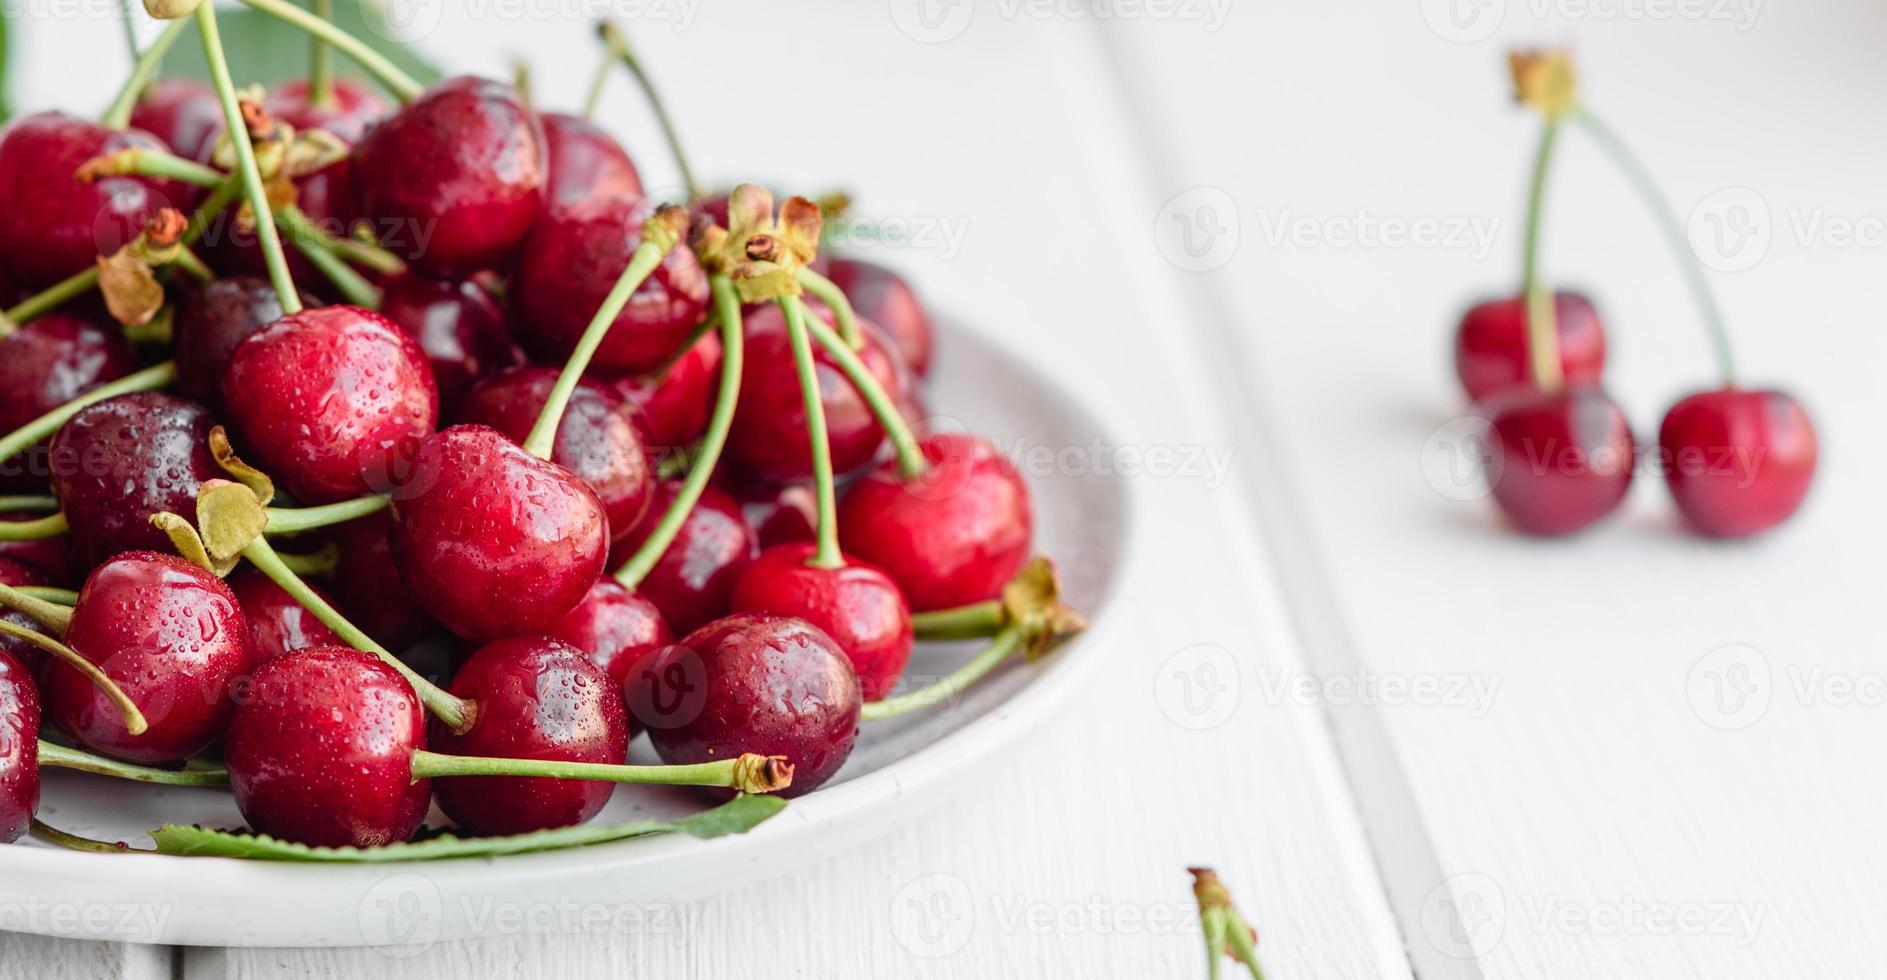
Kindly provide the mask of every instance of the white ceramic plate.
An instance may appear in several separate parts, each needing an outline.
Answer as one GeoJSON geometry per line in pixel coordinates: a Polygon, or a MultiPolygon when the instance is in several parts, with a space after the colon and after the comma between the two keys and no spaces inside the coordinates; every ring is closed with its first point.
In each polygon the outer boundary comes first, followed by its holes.
{"type": "MultiPolygon", "coordinates": [[[[809,864],[889,828],[896,819],[957,782],[993,751],[1020,738],[1073,691],[1080,676],[1099,662],[1112,621],[1105,607],[1127,561],[1132,510],[1128,481],[1085,475],[1075,466],[1025,467],[1037,507],[1037,548],[1061,566],[1070,601],[1094,622],[1089,632],[1037,664],[1012,663],[956,702],[905,718],[867,726],[852,757],[834,781],[749,834],[702,842],[679,834],[540,854],[387,865],[320,865],[147,855],[93,855],[28,842],[0,847],[0,929],[77,938],[211,946],[409,946],[474,936],[491,927],[494,915],[524,915],[526,925],[575,907],[633,910],[703,896],[809,864]]],[[[929,395],[942,428],[964,428],[986,435],[1008,450],[1087,450],[1110,442],[1095,418],[1056,385],[957,323],[943,326],[941,359],[929,395]]],[[[40,816],[53,826],[89,836],[147,844],[145,830],[164,821],[239,827],[240,816],[222,791],[137,786],[63,771],[47,774],[40,816]]],[[[682,791],[622,786],[599,823],[678,815],[702,808],[682,791]]],[[[925,646],[912,658],[911,675],[946,673],[974,647],[925,646]]],[[[653,762],[644,743],[631,754],[653,762]]]]}

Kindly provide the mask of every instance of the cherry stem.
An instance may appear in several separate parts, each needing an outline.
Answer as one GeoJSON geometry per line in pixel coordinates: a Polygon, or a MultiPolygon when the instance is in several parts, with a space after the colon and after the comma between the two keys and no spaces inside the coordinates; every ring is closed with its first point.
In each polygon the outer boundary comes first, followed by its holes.
{"type": "Polygon", "coordinates": [[[144,147],[135,147],[89,161],[80,172],[92,171],[96,176],[132,175],[174,180],[205,188],[219,187],[229,175],[206,165],[179,157],[163,150],[144,147]]]}
{"type": "Polygon", "coordinates": [[[155,75],[168,51],[189,25],[188,18],[180,18],[169,22],[148,47],[137,56],[132,72],[101,119],[101,124],[109,129],[120,130],[127,128],[136,103],[155,75]]]}
{"type": "Polygon", "coordinates": [[[421,749],[413,753],[412,772],[414,779],[472,776],[526,776],[642,784],[724,787],[747,793],[770,793],[791,785],[792,767],[783,757],[745,754],[733,759],[698,764],[650,766],[583,763],[569,761],[445,755],[421,749]]]}
{"type": "Polygon", "coordinates": [[[1534,165],[1528,201],[1526,235],[1524,242],[1522,290],[1527,308],[1528,345],[1534,382],[1543,392],[1556,392],[1565,385],[1559,345],[1556,298],[1540,281],[1538,271],[1545,193],[1551,162],[1561,125],[1559,118],[1549,117],[1545,121],[1534,165]]]}
{"type": "Polygon", "coordinates": [[[337,503],[301,508],[268,508],[268,522],[265,533],[275,535],[297,534],[344,523],[383,511],[390,505],[390,497],[383,495],[371,495],[337,503]]]}
{"type": "Polygon", "coordinates": [[[737,406],[744,367],[743,323],[740,302],[730,279],[724,272],[711,277],[710,284],[724,350],[719,388],[707,430],[694,457],[695,462],[659,524],[632,556],[613,576],[625,588],[635,590],[669,548],[704,493],[726,443],[737,406]]]}
{"type": "MultiPolygon", "coordinates": [[[[311,37],[308,96],[311,104],[321,108],[331,108],[335,105],[333,52],[329,43],[318,34],[311,37]]],[[[332,0],[311,0],[312,15],[325,22],[332,23],[332,0]]]]}
{"type": "Polygon", "coordinates": [[[120,23],[128,55],[134,64],[140,59],[141,53],[133,16],[133,0],[120,0],[120,23]]]}
{"type": "Polygon", "coordinates": [[[253,564],[345,642],[356,649],[373,654],[402,674],[431,712],[457,734],[470,729],[476,714],[475,703],[455,696],[431,683],[350,622],[290,569],[264,538],[259,537],[244,549],[243,554],[253,564]]]}
{"type": "Polygon", "coordinates": [[[28,521],[0,521],[0,542],[38,541],[61,537],[69,533],[69,525],[63,512],[56,512],[44,517],[28,521]]]}
{"type": "Polygon", "coordinates": [[[135,765],[101,757],[42,740],[38,744],[40,765],[85,772],[140,782],[169,785],[213,787],[228,785],[227,771],[221,767],[210,769],[162,769],[135,765]]]}
{"type": "Polygon", "coordinates": [[[600,105],[608,78],[620,56],[620,51],[612,44],[592,77],[582,109],[581,116],[584,120],[591,120],[600,105]]]}
{"type": "Polygon", "coordinates": [[[75,606],[78,599],[78,593],[73,590],[55,587],[43,586],[18,586],[18,591],[30,597],[68,608],[75,606]]]}
{"type": "Polygon", "coordinates": [[[806,321],[814,339],[829,353],[866,402],[893,445],[898,462],[901,477],[906,481],[921,479],[929,472],[929,462],[924,455],[915,434],[894,401],[851,346],[816,317],[809,316],[806,321]]]}
{"type": "Polygon", "coordinates": [[[806,322],[812,319],[800,297],[788,294],[778,300],[786,320],[807,419],[806,427],[810,444],[817,505],[816,551],[807,563],[810,568],[835,569],[845,566],[838,539],[835,490],[828,431],[821,391],[806,322]]]}
{"type": "Polygon", "coordinates": [[[525,450],[542,459],[550,459],[558,429],[569,402],[582,376],[616,320],[634,294],[662,263],[676,242],[659,235],[652,241],[645,233],[645,240],[638,245],[616,283],[586,328],[558,378],[535,423],[522,445],[525,450]]]}
{"type": "Polygon", "coordinates": [[[13,511],[48,511],[57,510],[59,506],[57,498],[49,495],[27,495],[25,496],[0,496],[0,512],[13,511]]]}
{"type": "Polygon", "coordinates": [[[4,620],[0,620],[0,634],[26,641],[82,674],[110,700],[118,711],[129,734],[136,736],[148,731],[148,723],[139,708],[128,696],[99,666],[65,644],[29,628],[4,620]]]}
{"type": "Polygon", "coordinates": [[[240,0],[247,6],[282,20],[332,45],[369,72],[401,102],[409,102],[423,90],[423,86],[387,59],[358,39],[318,16],[280,0],[240,0]]]}
{"type": "Polygon", "coordinates": [[[318,551],[310,554],[278,553],[278,558],[298,576],[332,577],[338,566],[339,550],[337,546],[331,543],[318,551]]]}
{"type": "Polygon", "coordinates": [[[833,312],[838,333],[852,348],[857,349],[863,343],[855,309],[841,288],[825,276],[809,268],[801,267],[796,278],[805,289],[827,305],[833,312]]]}
{"type": "Polygon", "coordinates": [[[860,717],[866,721],[885,719],[928,707],[955,697],[992,671],[1019,648],[1023,635],[1021,627],[1011,625],[998,632],[985,650],[950,674],[929,686],[899,696],[863,704],[860,717]]]}
{"type": "Polygon", "coordinates": [[[612,23],[605,21],[599,25],[599,32],[613,55],[619,58],[633,77],[655,115],[682,176],[684,185],[695,201],[705,200],[705,196],[690,164],[667,108],[651,78],[644,70],[628,42],[626,35],[612,23]]]}
{"type": "Polygon", "coordinates": [[[330,238],[295,205],[283,207],[275,216],[279,224],[299,253],[324,274],[350,304],[377,311],[383,298],[382,291],[343,261],[338,253],[337,240],[330,238]]]}
{"type": "Polygon", "coordinates": [[[913,628],[918,638],[926,640],[957,640],[989,637],[999,632],[1008,622],[1008,614],[1004,603],[999,600],[989,600],[951,609],[914,613],[912,617],[913,628]]]}
{"type": "Polygon", "coordinates": [[[10,459],[52,435],[72,417],[90,405],[130,393],[160,389],[174,382],[176,378],[175,362],[167,361],[111,382],[64,404],[0,439],[0,461],[10,459]]]}
{"type": "Polygon", "coordinates": [[[0,584],[0,605],[23,614],[59,637],[64,637],[73,614],[72,608],[33,594],[22,588],[0,584]]]}
{"type": "Polygon", "coordinates": [[[1649,170],[1616,133],[1588,110],[1582,107],[1574,110],[1573,118],[1613,158],[1652,213],[1666,241],[1678,260],[1706,325],[1726,387],[1735,386],[1736,372],[1732,346],[1721,309],[1698,255],[1689,245],[1687,237],[1668,199],[1649,170]]]}
{"type": "Polygon", "coordinates": [[[132,850],[128,845],[91,839],[57,829],[35,818],[30,821],[30,833],[34,838],[64,849],[92,853],[122,854],[132,850]]]}
{"type": "Polygon", "coordinates": [[[203,2],[197,7],[196,16],[206,58],[223,111],[229,139],[237,154],[237,169],[242,177],[247,201],[255,217],[257,237],[279,304],[286,315],[298,314],[303,307],[289,271],[265,186],[256,161],[251,135],[242,113],[222,44],[213,2],[203,2]]]}

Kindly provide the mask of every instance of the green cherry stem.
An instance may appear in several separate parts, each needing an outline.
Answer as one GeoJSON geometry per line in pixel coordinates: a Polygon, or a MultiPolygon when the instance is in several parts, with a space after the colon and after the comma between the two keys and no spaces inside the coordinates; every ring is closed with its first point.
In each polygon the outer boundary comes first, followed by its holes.
{"type": "Polygon", "coordinates": [[[128,55],[134,64],[140,59],[141,52],[134,20],[133,7],[133,0],[120,0],[120,24],[128,55]]]}
{"type": "Polygon", "coordinates": [[[267,509],[268,521],[265,533],[273,535],[291,535],[345,523],[385,510],[390,504],[390,497],[383,495],[370,495],[332,504],[299,508],[271,508],[267,509]]]}
{"type": "Polygon", "coordinates": [[[38,586],[18,586],[18,591],[30,597],[68,608],[75,606],[78,599],[78,593],[73,590],[54,587],[38,586]]]}
{"type": "Polygon", "coordinates": [[[0,461],[13,458],[40,441],[49,437],[81,410],[93,404],[130,393],[160,389],[173,383],[176,378],[175,362],[166,361],[103,386],[64,404],[0,439],[0,461]]]}
{"type": "Polygon", "coordinates": [[[219,187],[229,175],[206,165],[182,158],[162,150],[145,147],[134,147],[96,158],[86,163],[80,170],[81,179],[94,179],[101,176],[117,176],[132,175],[174,180],[204,188],[219,187]]]}
{"type": "Polygon", "coordinates": [[[423,86],[387,59],[361,41],[322,18],[282,0],[240,0],[247,6],[284,21],[331,44],[371,74],[401,102],[409,102],[423,90],[423,86]]]}
{"type": "Polygon", "coordinates": [[[827,305],[833,312],[838,333],[854,350],[863,343],[855,310],[845,293],[837,284],[812,269],[802,267],[797,274],[798,281],[805,289],[827,305]]]}
{"type": "Polygon", "coordinates": [[[665,214],[674,214],[666,207],[644,223],[643,237],[611,291],[595,314],[569,357],[533,427],[522,444],[525,450],[542,459],[550,459],[559,426],[573,393],[608,332],[633,295],[662,263],[677,243],[682,229],[671,227],[665,214]]]}
{"type": "Polygon", "coordinates": [[[307,554],[285,553],[278,552],[278,557],[286,567],[299,576],[331,577],[338,566],[339,549],[331,543],[319,551],[307,554]]]}
{"type": "Polygon", "coordinates": [[[912,617],[913,628],[918,638],[925,640],[957,640],[989,637],[1000,631],[1008,622],[1007,609],[1000,600],[989,600],[952,609],[915,613],[912,617]]]}
{"type": "Polygon", "coordinates": [[[23,640],[49,654],[58,661],[76,670],[94,684],[117,709],[129,734],[136,736],[148,731],[148,723],[138,707],[99,666],[68,646],[50,637],[33,630],[5,620],[0,620],[0,634],[23,640]]]}
{"type": "MultiPolygon", "coordinates": [[[[332,108],[335,104],[334,81],[334,59],[331,45],[319,35],[311,35],[308,98],[312,105],[323,108],[332,108]]],[[[324,22],[332,23],[332,0],[311,0],[312,15],[324,22]]]]}
{"type": "Polygon", "coordinates": [[[684,185],[694,201],[704,200],[705,196],[686,155],[668,110],[651,78],[644,70],[623,32],[612,23],[605,21],[599,25],[598,31],[613,55],[620,59],[640,88],[655,115],[682,176],[684,185]]]}
{"type": "Polygon", "coordinates": [[[815,316],[807,316],[806,321],[813,338],[825,349],[864,399],[892,443],[897,457],[901,477],[907,482],[925,477],[929,470],[929,462],[924,455],[915,434],[894,401],[851,346],[815,316]]]}
{"type": "Polygon", "coordinates": [[[119,854],[128,852],[133,849],[121,842],[107,842],[84,837],[55,828],[33,817],[30,823],[30,833],[34,838],[64,849],[82,852],[93,853],[119,854]]]}
{"type": "Polygon", "coordinates": [[[1194,891],[1207,951],[1209,979],[1216,980],[1220,977],[1223,960],[1229,955],[1246,967],[1253,980],[1265,980],[1257,957],[1254,933],[1232,902],[1228,891],[1212,869],[1194,866],[1187,870],[1194,878],[1194,891]]]}
{"type": "Polygon", "coordinates": [[[698,451],[693,454],[694,463],[674,500],[656,528],[631,557],[614,575],[619,584],[632,590],[636,589],[670,547],[705,490],[725,446],[736,410],[744,367],[743,325],[740,302],[730,279],[724,272],[711,277],[710,282],[724,350],[719,388],[709,424],[698,451]]]}
{"type": "Polygon", "coordinates": [[[457,697],[431,683],[354,625],[311,588],[282,561],[264,537],[258,537],[244,549],[243,555],[262,572],[313,614],[345,642],[356,649],[376,655],[404,676],[430,711],[456,733],[469,730],[476,715],[476,708],[473,702],[457,697]]]}
{"type": "Polygon", "coordinates": [[[285,315],[299,313],[303,307],[288,268],[265,185],[259,171],[249,130],[241,110],[223,47],[213,2],[202,2],[196,9],[196,17],[204,51],[223,112],[229,140],[237,155],[237,171],[241,174],[247,201],[255,217],[258,241],[279,303],[285,315]]]}
{"type": "Polygon", "coordinates": [[[377,311],[383,298],[382,291],[340,258],[337,241],[328,236],[296,206],[291,205],[280,209],[276,215],[277,222],[299,253],[324,274],[350,304],[377,311]]]}
{"type": "Polygon", "coordinates": [[[1549,117],[1545,120],[1534,164],[1529,194],[1524,244],[1522,289],[1527,307],[1528,341],[1533,379],[1541,391],[1554,392],[1564,387],[1564,375],[1559,346],[1556,299],[1539,279],[1539,257],[1545,194],[1552,157],[1561,127],[1559,118],[1549,117]]]}
{"type": "Polygon", "coordinates": [[[48,511],[57,510],[59,506],[57,498],[50,495],[25,495],[23,496],[0,496],[0,512],[29,511],[48,511]]]}
{"type": "Polygon", "coordinates": [[[860,718],[864,721],[882,720],[925,708],[956,697],[992,671],[1019,648],[1023,635],[1022,627],[1012,625],[998,632],[985,650],[950,674],[928,686],[899,696],[863,704],[860,718]]]}
{"type": "Polygon", "coordinates": [[[180,18],[169,22],[149,46],[138,55],[132,72],[101,119],[102,126],[119,131],[127,128],[136,103],[155,75],[169,49],[182,35],[189,25],[188,18],[180,18]]]}
{"type": "Polygon", "coordinates": [[[38,747],[40,765],[154,784],[211,787],[228,785],[227,771],[221,768],[172,770],[140,766],[100,757],[40,739],[38,747]]]}
{"type": "Polygon", "coordinates": [[[1689,246],[1688,239],[1669,201],[1648,169],[1613,130],[1585,108],[1574,109],[1572,117],[1614,160],[1652,213],[1666,242],[1676,257],[1706,325],[1726,387],[1734,386],[1736,378],[1735,359],[1721,308],[1696,252],[1689,246]]]}
{"type": "Polygon", "coordinates": [[[73,615],[71,606],[62,605],[32,593],[23,588],[0,584],[0,606],[22,613],[58,637],[63,637],[73,615]]]}
{"type": "Polygon", "coordinates": [[[599,107],[605,91],[607,81],[620,56],[619,50],[612,44],[591,79],[580,116],[585,120],[591,120],[599,107]]]}
{"type": "Polygon", "coordinates": [[[716,762],[687,765],[648,766],[586,763],[552,760],[443,755],[421,749],[412,754],[412,775],[416,779],[469,776],[527,776],[643,784],[699,786],[734,788],[740,792],[758,794],[774,792],[790,785],[793,768],[783,757],[748,754],[716,762]]]}
{"type": "Polygon", "coordinates": [[[838,539],[835,490],[828,430],[819,383],[806,321],[813,320],[800,297],[788,294],[778,300],[786,320],[806,414],[817,502],[816,551],[807,563],[811,568],[836,569],[845,566],[838,539]]]}
{"type": "Polygon", "coordinates": [[[43,540],[65,536],[69,531],[69,525],[64,514],[59,511],[44,517],[28,521],[0,521],[0,541],[10,542],[43,540]]]}

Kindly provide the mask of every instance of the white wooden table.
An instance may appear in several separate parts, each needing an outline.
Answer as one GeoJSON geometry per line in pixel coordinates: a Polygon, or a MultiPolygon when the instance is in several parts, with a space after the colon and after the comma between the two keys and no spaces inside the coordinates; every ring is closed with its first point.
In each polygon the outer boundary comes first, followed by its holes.
{"type": "MultiPolygon", "coordinates": [[[[1100,403],[1128,446],[1231,454],[1232,471],[1140,475],[1158,544],[1131,582],[1129,635],[1067,715],[919,821],[800,874],[676,907],[668,925],[572,934],[509,934],[397,956],[374,950],[163,950],[0,935],[0,976],[805,977],[1204,976],[1185,865],[1216,865],[1257,927],[1271,977],[1854,977],[1875,975],[1887,953],[1887,844],[1878,832],[1887,523],[1876,503],[1887,473],[1866,428],[1881,421],[1887,152],[1885,10],[1865,3],[1717,5],[1423,2],[1035,6],[1006,0],[930,6],[892,2],[649,6],[632,29],[669,90],[700,166],[717,177],[857,190],[861,209],[925,232],[897,255],[937,304],[986,325],[1100,403]],[[1463,500],[1436,466],[1461,407],[1447,357],[1451,322],[1473,298],[1512,287],[1530,123],[1506,105],[1500,54],[1515,40],[1578,40],[1592,104],[1636,142],[1684,210],[1758,201],[1751,268],[1718,278],[1751,380],[1781,382],[1804,396],[1822,427],[1825,467],[1810,506],[1783,532],[1751,544],[1711,545],[1678,533],[1662,489],[1646,479],[1614,521],[1571,542],[1529,542],[1500,529],[1485,501],[1463,500]],[[1385,241],[1392,226],[1445,232],[1439,244],[1385,241]],[[797,112],[772,80],[791,71],[805,96],[797,112]],[[728,78],[768,77],[749,93],[728,78]]],[[[1678,394],[1708,382],[1707,352],[1673,264],[1607,163],[1575,138],[1561,159],[1547,256],[1558,277],[1597,295],[1616,342],[1610,383],[1643,434],[1678,394]]],[[[465,68],[501,73],[514,52],[533,59],[542,101],[576,101],[593,60],[585,26],[550,14],[517,20],[472,2],[423,42],[465,68]]],[[[75,77],[72,51],[113,52],[110,22],[64,21],[37,32],[19,67],[24,101],[102,104],[120,71],[75,77]]],[[[644,114],[622,84],[604,113],[654,176],[667,168],[644,114]]]]}

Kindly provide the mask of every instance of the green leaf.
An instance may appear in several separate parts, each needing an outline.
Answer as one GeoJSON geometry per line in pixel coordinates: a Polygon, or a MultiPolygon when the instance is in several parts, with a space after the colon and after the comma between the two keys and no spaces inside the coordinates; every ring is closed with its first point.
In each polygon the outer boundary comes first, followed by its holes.
{"type": "Polygon", "coordinates": [[[216,856],[268,860],[343,863],[374,863],[492,856],[560,849],[672,832],[685,833],[701,839],[743,833],[775,816],[787,803],[776,796],[740,796],[720,807],[675,821],[647,820],[611,825],[569,827],[504,837],[462,838],[445,834],[423,841],[372,848],[314,847],[269,837],[166,824],[151,832],[159,853],[193,856],[216,856]]]}
{"type": "MultiPolygon", "coordinates": [[[[289,79],[306,77],[310,66],[310,35],[270,15],[247,7],[225,9],[218,7],[217,18],[233,80],[239,87],[254,83],[269,85],[289,79]]],[[[380,53],[424,85],[441,79],[442,72],[416,55],[411,47],[388,39],[386,35],[398,33],[387,29],[384,15],[365,0],[334,0],[332,23],[380,53]]],[[[160,74],[169,77],[186,77],[208,82],[211,76],[200,44],[180,43],[165,56],[160,74]]],[[[336,54],[336,75],[371,82],[371,78],[341,54],[336,54]]]]}

